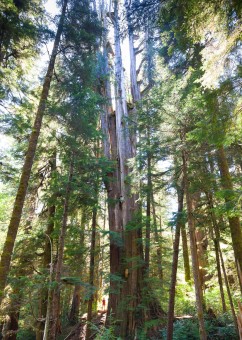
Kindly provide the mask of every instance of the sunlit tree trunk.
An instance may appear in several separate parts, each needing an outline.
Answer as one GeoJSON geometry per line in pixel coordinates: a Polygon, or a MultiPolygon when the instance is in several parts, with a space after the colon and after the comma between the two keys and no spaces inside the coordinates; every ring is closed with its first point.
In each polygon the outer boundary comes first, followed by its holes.
{"type": "MultiPolygon", "coordinates": [[[[110,237],[110,287],[108,309],[108,316],[115,318],[117,313],[120,297],[120,283],[122,276],[121,261],[123,245],[123,238],[122,215],[120,197],[120,187],[119,164],[117,145],[116,122],[116,114],[112,107],[111,94],[110,74],[109,61],[109,55],[113,56],[113,52],[105,34],[104,33],[102,42],[103,52],[103,64],[102,77],[100,87],[100,93],[106,101],[105,105],[103,105],[101,115],[101,126],[104,137],[103,140],[103,145],[104,155],[110,163],[110,170],[105,175],[104,181],[107,192],[108,202],[108,214],[110,237]]],[[[107,30],[107,14],[104,2],[102,4],[101,13],[104,30],[107,30]]],[[[109,322],[109,317],[107,319],[107,325],[109,322]]]]}
{"type": "Polygon", "coordinates": [[[194,204],[191,192],[190,191],[190,184],[188,176],[188,162],[189,158],[186,150],[183,150],[183,157],[182,155],[183,160],[184,180],[186,199],[188,219],[188,223],[190,236],[190,245],[192,261],[193,274],[195,289],[196,300],[197,310],[199,325],[199,332],[201,340],[206,340],[207,338],[204,321],[203,302],[203,298],[201,284],[199,274],[199,266],[197,253],[195,233],[195,222],[193,214],[194,210],[194,204]]]}
{"type": "Polygon", "coordinates": [[[213,226],[212,235],[214,245],[216,260],[217,272],[218,276],[218,280],[222,305],[223,310],[224,314],[227,310],[224,293],[222,277],[219,250],[220,245],[219,244],[219,231],[214,210],[213,198],[211,193],[207,192],[206,195],[210,214],[213,226]],[[214,234],[214,230],[215,232],[215,237],[214,234]]]}
{"type": "Polygon", "coordinates": [[[64,0],[60,19],[49,64],[47,72],[43,84],[41,96],[32,131],[30,137],[27,151],[17,192],[12,214],[9,225],[6,240],[3,249],[0,264],[0,304],[2,299],[10,266],[11,258],[21,218],[24,203],[27,190],[32,167],[37,145],[38,140],[42,124],[42,120],[45,112],[46,103],[48,98],[51,81],[53,75],[54,67],[62,32],[63,29],[65,16],[68,0],[64,0]]]}
{"type": "Polygon", "coordinates": [[[121,337],[134,337],[137,330],[138,322],[142,322],[142,315],[137,316],[135,312],[141,295],[140,289],[142,284],[141,280],[141,259],[140,248],[137,242],[139,235],[138,226],[130,227],[136,210],[135,195],[131,193],[131,185],[128,180],[131,170],[128,164],[128,160],[134,156],[134,151],[133,140],[130,133],[128,118],[128,114],[126,98],[120,41],[119,18],[118,1],[114,0],[114,16],[113,20],[114,28],[115,54],[115,78],[116,82],[115,91],[116,115],[117,147],[119,162],[120,192],[122,215],[122,223],[124,230],[124,254],[125,258],[124,265],[124,277],[125,281],[122,288],[120,310],[120,318],[122,321],[120,331],[121,337]]]}

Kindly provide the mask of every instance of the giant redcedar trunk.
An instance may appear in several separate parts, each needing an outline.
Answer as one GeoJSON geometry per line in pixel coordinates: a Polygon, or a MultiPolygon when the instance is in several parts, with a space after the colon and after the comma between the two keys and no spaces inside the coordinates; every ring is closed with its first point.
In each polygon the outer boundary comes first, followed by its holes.
{"type": "MultiPolygon", "coordinates": [[[[103,105],[101,115],[101,125],[104,137],[103,142],[103,148],[105,157],[110,161],[110,169],[106,174],[104,180],[107,192],[108,202],[108,214],[110,237],[110,285],[108,309],[108,317],[112,314],[112,318],[116,318],[116,314],[119,306],[120,290],[120,285],[122,273],[121,264],[121,260],[123,244],[121,205],[120,200],[120,187],[119,164],[117,145],[116,122],[116,114],[112,107],[111,96],[110,74],[109,63],[109,54],[113,55],[113,52],[105,34],[103,35],[103,61],[102,78],[100,84],[100,93],[106,101],[105,105],[103,105]]],[[[106,13],[104,3],[102,5],[102,18],[104,29],[106,29],[106,13]]],[[[107,318],[107,325],[109,322],[109,318],[107,318]]]]}
{"type": "Polygon", "coordinates": [[[114,0],[114,17],[113,21],[114,27],[115,55],[115,78],[116,82],[115,91],[116,115],[117,147],[119,163],[120,193],[120,202],[122,213],[122,225],[124,229],[124,268],[123,277],[124,281],[120,298],[121,300],[119,308],[119,317],[122,321],[120,331],[121,338],[134,338],[139,322],[142,322],[142,315],[137,315],[135,312],[140,301],[142,280],[141,267],[141,259],[140,248],[138,244],[139,232],[139,226],[136,226],[133,220],[136,209],[135,195],[131,193],[131,184],[128,177],[131,172],[128,162],[134,155],[134,140],[131,135],[128,119],[128,113],[126,99],[120,41],[118,1],[114,0]]]}
{"type": "Polygon", "coordinates": [[[41,96],[32,131],[29,140],[29,142],[25,160],[23,167],[18,189],[16,196],[12,214],[9,225],[6,240],[4,244],[0,265],[0,303],[1,303],[9,269],[15,241],[17,234],[20,222],[27,189],[37,145],[42,123],[43,116],[45,111],[46,103],[48,96],[56,58],[63,28],[65,15],[67,6],[68,0],[64,0],[62,11],[56,35],[52,52],[49,63],[48,69],[43,84],[41,96]]]}

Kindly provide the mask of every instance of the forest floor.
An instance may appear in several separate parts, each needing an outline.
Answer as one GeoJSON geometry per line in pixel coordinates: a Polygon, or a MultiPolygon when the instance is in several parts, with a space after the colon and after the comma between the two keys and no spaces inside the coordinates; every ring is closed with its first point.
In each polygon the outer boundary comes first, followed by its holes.
{"type": "MultiPolygon", "coordinates": [[[[68,329],[69,333],[67,336],[62,339],[65,340],[85,340],[86,328],[86,315],[84,315],[79,323],[71,328],[68,329]]],[[[93,330],[93,336],[91,340],[95,339],[99,330],[105,325],[106,317],[106,311],[101,311],[99,310],[92,320],[93,330]]]]}

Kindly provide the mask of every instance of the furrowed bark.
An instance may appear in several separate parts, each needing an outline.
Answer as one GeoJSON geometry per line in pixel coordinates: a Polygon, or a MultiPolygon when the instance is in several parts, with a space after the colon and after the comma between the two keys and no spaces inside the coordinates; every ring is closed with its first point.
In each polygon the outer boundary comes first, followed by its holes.
{"type": "Polygon", "coordinates": [[[1,303],[3,296],[8,274],[15,241],[17,234],[20,222],[27,189],[37,145],[47,101],[56,58],[63,28],[65,16],[68,0],[64,0],[62,11],[58,27],[48,68],[43,84],[41,96],[38,107],[33,128],[30,137],[25,159],[14,205],[13,210],[8,229],[6,240],[4,244],[3,250],[0,263],[0,303],[1,303]]]}

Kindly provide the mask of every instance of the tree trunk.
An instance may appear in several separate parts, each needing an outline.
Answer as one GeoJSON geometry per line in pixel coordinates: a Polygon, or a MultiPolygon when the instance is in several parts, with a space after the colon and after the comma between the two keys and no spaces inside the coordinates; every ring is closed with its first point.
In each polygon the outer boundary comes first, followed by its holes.
{"type": "Polygon", "coordinates": [[[13,210],[8,229],[6,240],[4,244],[0,265],[0,304],[2,299],[9,269],[15,241],[19,226],[28,185],[38,140],[41,128],[43,116],[45,111],[46,103],[48,96],[56,58],[63,28],[67,4],[68,0],[64,0],[62,11],[58,27],[50,60],[47,72],[43,84],[41,96],[32,131],[30,137],[25,159],[14,205],[13,210]]]}
{"type": "MultiPolygon", "coordinates": [[[[76,270],[76,275],[81,277],[82,278],[83,274],[83,270],[85,262],[84,251],[85,247],[84,243],[85,235],[85,225],[87,224],[89,215],[86,210],[83,209],[81,219],[80,241],[80,249],[84,249],[82,253],[77,255],[78,257],[76,260],[78,261],[77,272],[76,270]]],[[[72,299],[71,307],[69,315],[69,320],[70,324],[76,324],[78,321],[79,311],[80,307],[82,290],[80,285],[76,285],[74,288],[72,299]]]]}
{"type": "Polygon", "coordinates": [[[177,184],[178,205],[178,209],[177,220],[176,225],[175,238],[173,246],[173,258],[172,267],[171,282],[170,286],[169,303],[168,312],[167,335],[167,340],[172,340],[173,336],[173,324],[174,318],[175,296],[175,291],[177,276],[178,258],[179,252],[180,232],[183,225],[183,218],[182,214],[183,212],[184,190],[184,180],[182,179],[181,187],[180,188],[177,184]]]}
{"type": "MultiPolygon", "coordinates": [[[[49,271],[51,265],[52,253],[51,245],[52,239],[52,234],[54,230],[55,223],[54,221],[56,208],[54,204],[48,208],[48,220],[47,225],[45,245],[44,249],[43,266],[44,270],[49,271]]],[[[47,311],[48,297],[48,288],[42,288],[40,292],[39,306],[38,315],[38,320],[36,328],[37,328],[36,333],[36,340],[42,340],[45,326],[45,319],[47,311]]],[[[53,174],[56,170],[56,151],[51,160],[51,177],[53,174]]],[[[51,200],[53,203],[56,197],[55,192],[52,196],[51,200]]]]}
{"type": "Polygon", "coordinates": [[[233,318],[234,324],[237,331],[238,333],[238,327],[236,315],[235,311],[232,297],[230,289],[228,280],[225,266],[222,253],[220,246],[217,248],[219,249],[219,253],[221,262],[222,268],[223,273],[226,287],[227,293],[229,300],[230,307],[233,318]]]}
{"type": "Polygon", "coordinates": [[[186,199],[188,218],[188,222],[190,237],[190,245],[192,261],[193,274],[195,289],[196,300],[199,325],[199,332],[201,340],[206,340],[207,338],[204,321],[203,310],[203,299],[200,279],[199,274],[199,268],[197,252],[196,246],[195,231],[195,222],[193,214],[194,208],[194,204],[191,192],[190,191],[190,184],[188,176],[188,156],[187,152],[183,149],[183,157],[182,155],[183,160],[184,182],[185,187],[186,199]]]}
{"type": "Polygon", "coordinates": [[[212,233],[212,237],[214,245],[215,250],[216,262],[218,278],[218,281],[220,289],[220,293],[222,305],[223,312],[224,314],[227,310],[224,293],[222,277],[220,260],[219,249],[220,245],[219,244],[219,230],[214,212],[214,208],[212,194],[207,192],[206,194],[209,210],[211,217],[213,228],[212,233]],[[215,237],[214,234],[214,230],[215,232],[215,237]]]}
{"type": "Polygon", "coordinates": [[[189,260],[189,256],[188,247],[187,238],[185,222],[182,222],[181,230],[182,240],[183,258],[184,266],[185,276],[185,280],[186,282],[190,282],[191,280],[190,265],[189,260]]]}
{"type": "Polygon", "coordinates": [[[143,319],[142,312],[136,313],[137,306],[140,302],[142,281],[142,254],[140,254],[140,248],[138,244],[139,232],[140,226],[136,226],[133,221],[134,214],[137,209],[135,201],[135,195],[131,193],[131,185],[129,178],[131,171],[128,164],[128,160],[134,156],[134,139],[131,134],[128,119],[128,113],[126,99],[120,41],[119,19],[118,6],[118,1],[114,0],[114,17],[113,21],[114,27],[115,55],[115,77],[116,83],[115,92],[116,114],[117,148],[118,152],[119,164],[120,192],[120,202],[122,213],[122,225],[124,229],[124,266],[123,277],[125,281],[122,287],[122,291],[120,297],[121,300],[119,308],[119,319],[122,320],[120,331],[120,336],[124,338],[134,338],[140,323],[141,325],[143,319]]]}
{"type": "MultiPolygon", "coordinates": [[[[116,114],[112,107],[109,61],[109,54],[113,55],[113,52],[107,39],[107,35],[104,33],[102,46],[103,48],[103,57],[104,61],[103,65],[102,76],[100,83],[100,93],[106,101],[101,112],[101,126],[104,137],[103,146],[104,155],[110,162],[110,171],[105,176],[104,181],[107,192],[108,202],[108,214],[110,237],[110,286],[108,308],[106,323],[108,325],[110,317],[115,318],[118,310],[120,295],[120,288],[122,273],[121,264],[121,260],[123,248],[123,238],[122,215],[120,197],[120,187],[119,164],[117,145],[116,120],[116,114]]],[[[107,30],[107,14],[104,3],[103,1],[101,9],[101,16],[103,24],[104,32],[107,30]]]]}
{"type": "Polygon", "coordinates": [[[74,155],[71,156],[68,181],[65,194],[63,214],[62,223],[59,239],[58,246],[58,254],[55,272],[55,281],[58,286],[54,289],[53,294],[51,312],[51,328],[48,337],[48,331],[46,335],[48,340],[55,340],[57,335],[60,331],[60,322],[59,318],[60,308],[60,288],[62,268],[63,263],[64,251],[65,238],[67,229],[67,223],[69,208],[69,201],[71,192],[71,188],[74,166],[74,155]]]}
{"type": "MultiPolygon", "coordinates": [[[[157,225],[157,221],[156,214],[154,196],[153,187],[152,185],[151,192],[152,210],[153,219],[154,227],[154,236],[156,244],[157,250],[156,249],[157,259],[157,263],[158,275],[161,282],[161,286],[163,283],[163,277],[162,258],[162,250],[160,244],[160,237],[158,233],[157,225]]],[[[161,229],[161,226],[160,227],[161,229]]]]}
{"type": "Polygon", "coordinates": [[[93,208],[92,229],[91,243],[90,256],[90,262],[89,283],[89,294],[88,307],[87,318],[86,339],[90,340],[92,335],[91,324],[90,324],[92,320],[92,311],[94,296],[94,279],[95,259],[95,253],[96,235],[97,215],[97,208],[95,207],[93,208]]]}
{"type": "MultiPolygon", "coordinates": [[[[229,171],[228,163],[227,161],[225,152],[223,147],[220,147],[217,152],[218,156],[218,162],[221,178],[221,183],[224,190],[226,190],[225,199],[226,204],[229,208],[233,208],[233,185],[231,177],[229,171]]],[[[242,234],[239,216],[230,216],[228,218],[230,229],[232,239],[232,243],[235,257],[235,259],[241,291],[242,291],[242,283],[240,280],[238,267],[237,262],[242,269],[242,234]]]]}
{"type": "MultiPolygon", "coordinates": [[[[149,275],[150,254],[150,237],[151,229],[150,231],[151,225],[151,188],[152,184],[151,175],[151,157],[149,152],[147,152],[147,188],[146,217],[146,229],[145,248],[145,264],[146,274],[149,275]]],[[[147,137],[149,141],[149,133],[147,137]]]]}

